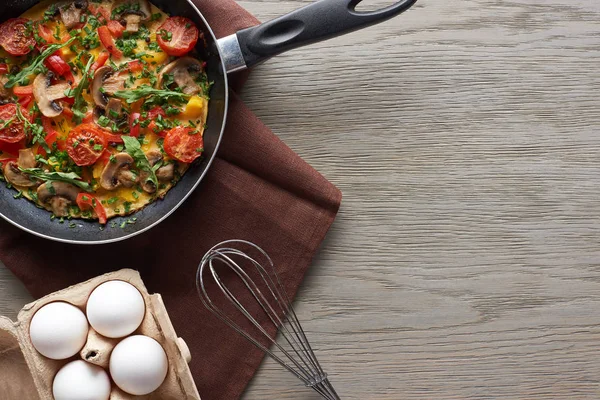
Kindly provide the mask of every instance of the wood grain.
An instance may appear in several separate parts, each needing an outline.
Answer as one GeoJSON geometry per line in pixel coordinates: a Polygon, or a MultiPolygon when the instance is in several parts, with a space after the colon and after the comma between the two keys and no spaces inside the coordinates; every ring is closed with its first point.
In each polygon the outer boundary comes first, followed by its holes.
{"type": "MultiPolygon", "coordinates": [[[[297,304],[299,315],[332,380],[343,399],[600,399],[600,109],[598,101],[600,85],[600,2],[593,0],[463,0],[459,2],[420,0],[411,12],[379,26],[281,56],[257,68],[243,94],[249,105],[285,142],[344,191],[342,210],[302,289],[297,304]]],[[[272,362],[265,363],[244,399],[318,399],[272,362]]],[[[11,316],[28,300],[21,287],[3,269],[0,274],[0,313],[11,316]]],[[[240,2],[263,21],[307,4],[309,0],[248,0],[240,2]]]]}

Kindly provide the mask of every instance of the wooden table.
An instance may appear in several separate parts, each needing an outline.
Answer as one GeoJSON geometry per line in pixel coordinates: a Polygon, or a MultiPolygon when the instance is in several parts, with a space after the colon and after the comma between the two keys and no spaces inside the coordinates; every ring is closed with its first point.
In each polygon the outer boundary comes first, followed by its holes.
{"type": "MultiPolygon", "coordinates": [[[[284,55],[256,69],[243,96],[251,107],[283,140],[343,191],[345,202],[298,298],[297,309],[324,366],[344,399],[600,399],[600,105],[600,2],[593,0],[560,1],[556,0],[420,0],[415,8],[396,20],[338,39],[284,55]]],[[[248,391],[246,399],[318,399],[272,363],[266,362],[248,391]]],[[[0,314],[11,316],[30,298],[5,269],[0,270],[0,314]]],[[[306,4],[309,0],[248,0],[241,2],[263,21],[306,4]]]]}

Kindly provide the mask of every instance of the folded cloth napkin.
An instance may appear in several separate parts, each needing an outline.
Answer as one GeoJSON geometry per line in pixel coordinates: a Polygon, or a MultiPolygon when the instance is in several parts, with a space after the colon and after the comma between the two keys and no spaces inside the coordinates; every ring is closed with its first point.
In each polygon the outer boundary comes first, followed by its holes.
{"type": "MultiPolygon", "coordinates": [[[[314,255],[335,217],[341,201],[341,192],[289,149],[233,94],[231,100],[227,129],[217,157],[201,185],[179,210],[157,227],[146,233],[121,243],[92,247],[61,244],[34,237],[0,220],[0,260],[22,281],[33,296],[38,297],[107,272],[127,267],[139,270],[150,292],[161,293],[177,332],[189,345],[193,358],[190,366],[203,400],[238,399],[261,363],[263,355],[205,309],[195,291],[195,274],[200,260],[207,250],[220,241],[237,238],[252,241],[265,249],[274,259],[289,294],[295,294],[314,255]]],[[[256,19],[231,0],[194,0],[220,38],[257,23],[256,19]]],[[[245,74],[233,76],[233,88],[240,88],[245,79],[245,74]]]]}

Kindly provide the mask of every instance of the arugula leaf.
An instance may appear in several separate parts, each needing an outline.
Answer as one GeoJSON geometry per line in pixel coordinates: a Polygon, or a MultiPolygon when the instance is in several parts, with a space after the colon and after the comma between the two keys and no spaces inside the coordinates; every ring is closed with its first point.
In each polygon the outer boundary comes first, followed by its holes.
{"type": "Polygon", "coordinates": [[[138,169],[142,171],[147,172],[149,175],[146,182],[152,182],[158,189],[158,180],[154,171],[141,147],[139,142],[136,138],[128,136],[122,136],[125,145],[125,149],[129,155],[133,158],[138,169]]]}
{"type": "Polygon", "coordinates": [[[92,187],[86,182],[79,180],[82,178],[74,172],[67,173],[61,172],[47,172],[39,168],[29,168],[27,169],[19,168],[21,172],[43,181],[57,181],[69,183],[74,185],[88,192],[92,192],[92,187]]]}
{"type": "Polygon", "coordinates": [[[130,104],[145,98],[148,97],[153,97],[156,99],[161,99],[167,102],[173,101],[184,102],[191,96],[180,92],[172,91],[168,90],[156,89],[148,85],[142,85],[137,88],[132,90],[124,90],[115,92],[113,96],[126,100],[130,104]]]}
{"type": "Polygon", "coordinates": [[[82,78],[76,88],[68,93],[68,97],[71,97],[75,99],[72,109],[74,113],[73,121],[77,124],[81,123],[87,111],[87,103],[82,95],[83,91],[89,87],[90,79],[90,70],[92,65],[94,61],[94,57],[91,56],[87,64],[84,69],[82,78]]]}
{"type": "Polygon", "coordinates": [[[11,88],[18,84],[23,84],[27,80],[30,75],[39,73],[45,68],[43,64],[46,59],[55,52],[63,47],[70,45],[78,37],[70,38],[67,42],[60,44],[54,44],[47,47],[41,54],[34,58],[29,66],[25,67],[15,75],[9,77],[9,78],[5,85],[6,88],[11,88]]]}

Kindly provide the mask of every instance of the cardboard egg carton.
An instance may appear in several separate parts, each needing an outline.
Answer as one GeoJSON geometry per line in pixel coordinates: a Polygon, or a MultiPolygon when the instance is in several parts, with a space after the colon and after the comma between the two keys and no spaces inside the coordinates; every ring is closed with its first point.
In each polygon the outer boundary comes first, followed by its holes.
{"type": "Polygon", "coordinates": [[[78,355],[65,360],[52,360],[43,356],[35,350],[29,336],[30,322],[36,312],[45,305],[57,301],[62,301],[72,304],[85,312],[88,297],[95,288],[106,281],[119,280],[130,283],[140,291],[145,302],[146,312],[143,322],[132,335],[146,335],[158,341],[166,352],[169,364],[169,369],[165,381],[155,392],[144,396],[136,396],[123,393],[113,382],[110,400],[201,400],[188,366],[191,356],[188,348],[184,341],[176,335],[160,294],[149,294],[138,272],[129,269],[112,272],[51,294],[25,306],[19,313],[16,323],[5,317],[0,317],[0,398],[10,400],[54,400],[52,393],[52,386],[55,375],[67,363],[80,358],[105,368],[108,374],[108,361],[113,348],[121,339],[108,339],[98,334],[90,327],[87,343],[78,355]]]}

